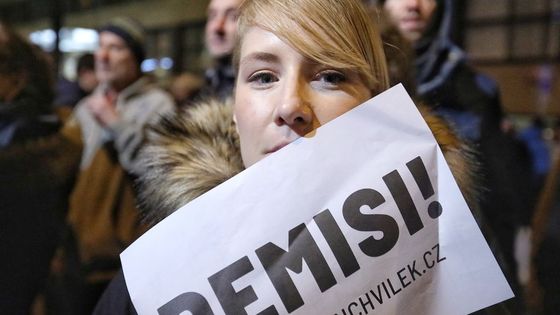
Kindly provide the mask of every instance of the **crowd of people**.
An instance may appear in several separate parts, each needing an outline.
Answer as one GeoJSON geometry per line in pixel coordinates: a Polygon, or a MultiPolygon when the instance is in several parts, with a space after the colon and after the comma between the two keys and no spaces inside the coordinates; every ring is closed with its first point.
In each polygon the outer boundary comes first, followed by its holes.
{"type": "Polygon", "coordinates": [[[560,225],[559,164],[542,141],[542,124],[516,135],[503,129],[505,119],[498,86],[494,80],[472,68],[464,51],[451,40],[453,0],[396,0],[374,1],[344,0],[210,0],[205,31],[205,48],[213,62],[202,76],[179,74],[167,89],[139,68],[145,57],[146,32],[141,23],[131,17],[115,17],[99,28],[99,46],[93,54],[86,54],[78,61],[76,82],[60,81],[55,85],[53,69],[46,53],[24,39],[6,24],[0,22],[0,169],[1,253],[11,259],[3,259],[0,280],[0,310],[7,314],[135,314],[121,268],[119,254],[143,233],[183,205],[269,155],[264,148],[280,141],[291,142],[401,81],[423,113],[445,155],[465,197],[516,297],[476,314],[556,314],[560,309],[560,276],[556,266],[560,259],[560,225]],[[531,246],[521,255],[523,240],[531,246]]]}

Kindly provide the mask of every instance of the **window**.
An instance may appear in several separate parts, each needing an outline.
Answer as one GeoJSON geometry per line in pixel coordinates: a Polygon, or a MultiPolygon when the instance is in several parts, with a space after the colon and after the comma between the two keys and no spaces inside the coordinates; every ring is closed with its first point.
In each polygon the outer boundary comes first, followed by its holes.
{"type": "Polygon", "coordinates": [[[465,20],[464,47],[474,61],[485,63],[503,63],[548,62],[560,59],[560,0],[470,0],[464,2],[466,13],[465,20]]]}
{"type": "Polygon", "coordinates": [[[205,21],[188,23],[167,28],[149,30],[146,43],[147,58],[142,70],[148,72],[156,71],[173,72],[187,71],[195,73],[201,73],[204,68],[202,60],[204,45],[203,38],[205,21]]]}

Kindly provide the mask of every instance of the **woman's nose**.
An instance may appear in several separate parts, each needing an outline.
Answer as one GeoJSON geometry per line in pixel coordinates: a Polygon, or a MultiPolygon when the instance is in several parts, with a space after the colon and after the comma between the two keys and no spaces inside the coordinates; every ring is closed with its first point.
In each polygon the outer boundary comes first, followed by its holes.
{"type": "Polygon", "coordinates": [[[305,83],[299,82],[292,82],[283,89],[283,95],[276,109],[276,115],[275,120],[277,125],[287,125],[301,136],[305,135],[312,130],[313,111],[312,111],[305,87],[305,83]]]}

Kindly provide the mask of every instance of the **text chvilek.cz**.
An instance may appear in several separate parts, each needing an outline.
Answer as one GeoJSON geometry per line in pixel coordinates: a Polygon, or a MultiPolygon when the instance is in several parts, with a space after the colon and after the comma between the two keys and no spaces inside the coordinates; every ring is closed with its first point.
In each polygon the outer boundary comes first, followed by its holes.
{"type": "MultiPolygon", "coordinates": [[[[337,284],[336,280],[321,251],[305,224],[301,224],[288,231],[289,244],[288,251],[270,242],[255,250],[256,254],[289,314],[305,304],[289,274],[288,269],[296,273],[301,273],[305,261],[320,290],[324,292],[337,284]]],[[[367,232],[381,231],[383,235],[379,240],[370,235],[358,244],[361,251],[369,257],[378,257],[390,251],[395,245],[399,236],[398,222],[392,217],[385,214],[365,214],[360,211],[361,206],[367,206],[373,209],[383,204],[385,200],[381,193],[373,189],[368,188],[355,191],[346,198],[342,208],[343,217],[348,226],[358,231],[367,232]]],[[[258,297],[250,285],[236,292],[232,283],[255,269],[248,257],[245,256],[207,278],[225,314],[239,315],[247,314],[245,307],[256,301],[258,297]]],[[[341,229],[328,209],[316,214],[314,221],[335,257],[346,278],[360,269],[358,262],[341,229]]],[[[408,231],[411,236],[422,229],[424,225],[407,188],[400,174],[395,170],[382,177],[396,203],[408,231]]],[[[214,315],[210,305],[204,296],[195,292],[186,292],[177,296],[159,308],[158,313],[162,315],[177,315],[188,310],[194,315],[214,315]]],[[[423,162],[420,157],[416,157],[406,164],[425,200],[434,195],[434,190],[423,162]]],[[[443,212],[439,202],[433,200],[428,207],[428,215],[435,220],[443,212]]],[[[257,314],[262,315],[279,314],[275,306],[272,305],[257,314]]]]}

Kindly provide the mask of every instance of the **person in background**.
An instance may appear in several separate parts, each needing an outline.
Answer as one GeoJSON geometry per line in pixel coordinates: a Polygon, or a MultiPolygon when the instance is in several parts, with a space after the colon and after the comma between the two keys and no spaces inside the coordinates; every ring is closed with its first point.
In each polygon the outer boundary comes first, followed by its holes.
{"type": "Polygon", "coordinates": [[[447,119],[462,138],[474,144],[481,163],[481,182],[486,191],[481,197],[481,211],[490,229],[495,235],[503,259],[499,259],[510,284],[519,297],[520,290],[514,256],[514,241],[517,231],[529,224],[532,206],[536,196],[524,188],[531,182],[531,162],[529,152],[523,144],[512,136],[503,133],[500,127],[504,118],[497,84],[493,79],[475,70],[468,63],[466,53],[450,39],[452,22],[453,0],[380,0],[379,5],[403,36],[409,40],[415,50],[415,73],[417,88],[416,93],[418,98],[434,108],[435,112],[447,119]]]}
{"type": "Polygon", "coordinates": [[[231,96],[234,87],[235,77],[234,70],[232,66],[232,57],[237,31],[236,24],[238,16],[238,9],[243,0],[211,0],[208,7],[207,14],[207,20],[205,28],[205,43],[206,49],[211,59],[212,64],[205,72],[205,85],[200,94],[204,97],[217,97],[223,99],[231,96]]]}
{"type": "Polygon", "coordinates": [[[88,95],[92,93],[99,83],[95,71],[95,61],[93,53],[86,53],[79,58],[77,64],[76,73],[77,71],[77,82],[81,90],[85,94],[84,96],[88,95]]]}
{"type": "Polygon", "coordinates": [[[380,0],[378,2],[387,17],[414,48],[415,66],[416,90],[418,97],[435,107],[439,114],[444,115],[455,124],[455,128],[465,139],[474,140],[480,138],[487,128],[498,128],[503,115],[500,102],[497,84],[489,77],[477,72],[467,63],[466,54],[463,50],[454,44],[450,38],[453,8],[451,0],[380,0]]]}
{"type": "MultiPolygon", "coordinates": [[[[132,182],[137,175],[143,172],[143,167],[136,159],[138,151],[144,143],[146,126],[157,123],[160,114],[173,111],[175,106],[171,96],[156,86],[155,82],[141,73],[140,65],[144,58],[144,29],[136,20],[126,17],[116,17],[99,29],[99,46],[95,53],[95,71],[99,84],[92,94],[78,103],[72,115],[65,125],[65,130],[83,143],[80,170],[70,201],[70,210],[67,218],[71,233],[66,248],[67,257],[72,256],[73,240],[77,251],[78,265],[78,283],[70,284],[65,287],[68,291],[59,295],[61,304],[66,303],[72,314],[89,314],[109,281],[120,267],[119,254],[129,244],[146,230],[139,220],[132,182]]],[[[52,313],[60,313],[56,307],[51,307],[52,313]]]]}
{"type": "Polygon", "coordinates": [[[25,315],[30,314],[32,302],[42,290],[46,282],[50,263],[62,234],[65,216],[68,206],[68,198],[79,163],[79,145],[59,132],[61,124],[56,115],[52,104],[54,93],[53,88],[54,78],[45,54],[19,36],[10,28],[0,21],[0,215],[2,219],[0,225],[0,254],[2,258],[0,264],[0,312],[4,314],[25,315]]]}
{"type": "Polygon", "coordinates": [[[60,116],[65,119],[70,115],[71,111],[79,101],[93,92],[99,82],[95,74],[94,55],[91,53],[85,53],[78,58],[76,66],[76,80],[72,81],[62,78],[57,82],[56,95],[54,103],[60,116]]]}

